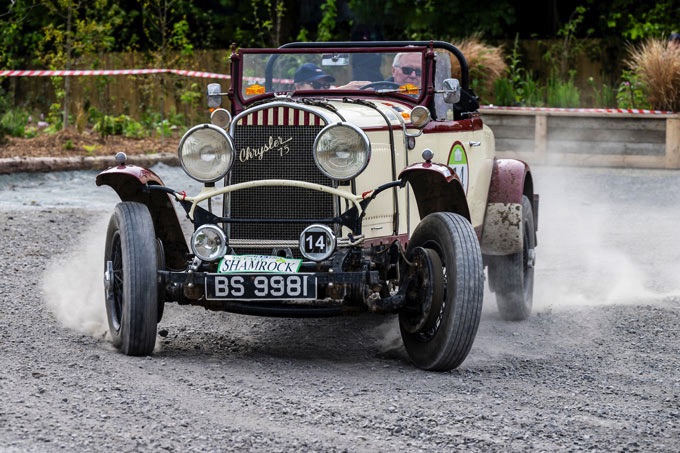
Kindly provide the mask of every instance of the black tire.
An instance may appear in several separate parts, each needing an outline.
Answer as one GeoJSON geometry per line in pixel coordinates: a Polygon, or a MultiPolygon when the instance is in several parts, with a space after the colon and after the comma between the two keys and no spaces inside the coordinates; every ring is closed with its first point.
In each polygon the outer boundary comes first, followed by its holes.
{"type": "MultiPolygon", "coordinates": [[[[462,216],[448,212],[441,212],[428,215],[417,226],[409,242],[406,255],[411,257],[418,246],[435,252],[439,259],[431,261],[432,265],[441,262],[443,290],[434,288],[432,294],[439,294],[442,299],[439,304],[435,301],[431,305],[439,307],[435,322],[427,322],[421,331],[415,332],[410,327],[415,324],[410,320],[413,316],[413,307],[407,307],[399,313],[401,334],[407,353],[416,366],[425,370],[446,371],[458,367],[466,358],[474,341],[479,323],[483,301],[484,279],[482,258],[478,239],[470,223],[462,216]]],[[[423,297],[421,303],[426,303],[423,297]]]]}
{"type": "Polygon", "coordinates": [[[156,239],[152,220],[148,209],[145,205],[134,202],[122,202],[117,205],[110,219],[107,232],[105,251],[105,273],[106,307],[110,334],[114,345],[124,354],[133,356],[148,355],[154,350],[156,337],[157,321],[159,317],[158,300],[157,269],[158,264],[156,239]]]}
{"type": "Polygon", "coordinates": [[[531,203],[528,197],[523,196],[522,203],[522,226],[523,248],[521,252],[505,256],[488,256],[489,285],[491,290],[495,293],[499,313],[504,320],[513,321],[519,321],[527,319],[530,315],[533,302],[534,269],[536,238],[533,212],[531,203]]]}
{"type": "MultiPolygon", "coordinates": [[[[162,320],[166,295],[165,290],[165,282],[159,278],[158,281],[158,289],[157,293],[158,301],[158,311],[157,324],[162,320]]],[[[156,239],[157,251],[157,260],[158,258],[157,267],[158,270],[165,270],[165,258],[164,247],[162,241],[158,238],[156,239]]]]}

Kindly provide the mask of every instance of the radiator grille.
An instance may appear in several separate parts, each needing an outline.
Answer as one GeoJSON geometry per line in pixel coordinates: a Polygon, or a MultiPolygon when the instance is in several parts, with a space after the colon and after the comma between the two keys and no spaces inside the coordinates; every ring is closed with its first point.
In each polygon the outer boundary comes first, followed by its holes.
{"type": "MultiPolygon", "coordinates": [[[[333,181],[322,173],[315,164],[312,152],[313,142],[324,125],[323,119],[306,111],[287,107],[277,108],[260,110],[240,118],[234,126],[234,139],[237,156],[231,175],[231,184],[264,179],[293,179],[333,187],[333,181]]],[[[235,219],[258,218],[291,219],[298,218],[302,219],[329,218],[335,215],[335,203],[332,196],[320,192],[292,187],[259,187],[231,193],[228,203],[228,215],[235,219]]],[[[270,253],[273,244],[280,244],[282,249],[297,243],[300,233],[310,222],[302,223],[233,223],[230,227],[230,240],[237,253],[270,253]]],[[[299,255],[296,247],[293,254],[299,255]]]]}

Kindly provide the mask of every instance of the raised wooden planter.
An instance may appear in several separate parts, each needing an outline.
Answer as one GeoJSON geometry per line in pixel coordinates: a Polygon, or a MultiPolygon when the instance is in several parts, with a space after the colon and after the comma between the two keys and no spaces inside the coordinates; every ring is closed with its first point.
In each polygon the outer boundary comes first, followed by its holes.
{"type": "Polygon", "coordinates": [[[484,107],[481,110],[484,121],[494,131],[497,154],[501,157],[519,158],[531,164],[680,169],[680,114],[642,111],[632,112],[602,110],[570,109],[484,107]]]}

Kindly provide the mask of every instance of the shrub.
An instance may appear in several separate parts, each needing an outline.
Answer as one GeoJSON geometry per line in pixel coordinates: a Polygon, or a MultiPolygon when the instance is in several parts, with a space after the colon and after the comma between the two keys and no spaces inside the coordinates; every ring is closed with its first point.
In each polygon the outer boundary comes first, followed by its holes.
{"type": "Polygon", "coordinates": [[[501,76],[494,81],[494,100],[497,105],[510,106],[523,106],[540,107],[544,105],[544,88],[540,86],[532,72],[525,69],[522,64],[522,59],[519,42],[519,37],[516,36],[511,54],[508,57],[508,62],[501,76]]]}
{"type": "Polygon", "coordinates": [[[112,135],[121,135],[130,138],[141,138],[146,135],[145,130],[141,123],[138,122],[126,115],[120,115],[116,117],[108,115],[101,115],[96,118],[93,129],[99,133],[101,137],[104,137],[112,135]]]}
{"type": "Polygon", "coordinates": [[[524,98],[524,103],[526,106],[537,107],[541,107],[545,105],[544,98],[545,100],[544,87],[540,86],[538,82],[531,71],[527,71],[525,74],[525,78],[521,81],[522,91],[524,98]]]}
{"type": "MultiPolygon", "coordinates": [[[[476,94],[482,99],[492,100],[494,90],[494,85],[497,80],[503,77],[507,69],[507,65],[504,60],[502,48],[489,45],[482,43],[480,35],[475,35],[464,39],[460,43],[455,45],[461,50],[468,63],[472,87],[476,94]]],[[[460,67],[457,62],[456,58],[452,56],[452,76],[460,79],[460,67]]]]}
{"type": "Polygon", "coordinates": [[[498,78],[494,83],[494,90],[495,104],[503,106],[511,106],[515,105],[516,101],[516,96],[512,84],[510,80],[506,78],[498,78]]]}
{"type": "Polygon", "coordinates": [[[629,47],[629,54],[624,62],[631,72],[635,79],[639,81],[646,90],[646,95],[651,108],[661,110],[680,111],[680,47],[664,40],[650,39],[640,45],[629,47]]]}
{"type": "MultiPolygon", "coordinates": [[[[1,85],[0,88],[0,111],[8,111],[9,103],[4,95],[4,91],[1,85]]],[[[8,129],[0,120],[0,144],[4,144],[8,141],[6,137],[9,133],[8,129]]]]}
{"type": "Polygon", "coordinates": [[[593,99],[594,107],[598,107],[602,108],[613,107],[617,105],[616,100],[616,90],[611,86],[605,83],[602,83],[601,88],[597,88],[594,77],[589,77],[587,82],[592,91],[593,95],[593,99]]]}
{"type": "Polygon", "coordinates": [[[631,71],[624,70],[621,76],[621,81],[616,95],[617,107],[624,109],[649,109],[650,105],[648,101],[647,90],[646,86],[640,82],[638,76],[631,71]]]}
{"type": "Polygon", "coordinates": [[[575,86],[574,81],[575,71],[569,71],[569,77],[567,81],[562,81],[560,77],[556,76],[551,77],[548,81],[547,90],[547,106],[551,107],[570,108],[576,108],[580,106],[580,90],[575,86]]]}
{"type": "Polygon", "coordinates": [[[6,134],[15,137],[23,137],[24,135],[25,128],[28,122],[28,113],[20,110],[9,110],[0,117],[0,128],[5,131],[6,134]]]}

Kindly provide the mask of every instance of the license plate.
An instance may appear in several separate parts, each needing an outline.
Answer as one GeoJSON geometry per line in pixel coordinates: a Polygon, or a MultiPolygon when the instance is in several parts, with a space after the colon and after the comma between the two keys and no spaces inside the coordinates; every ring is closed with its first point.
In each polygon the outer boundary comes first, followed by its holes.
{"type": "Polygon", "coordinates": [[[283,300],[316,299],[316,277],[312,274],[296,273],[294,274],[208,274],[205,279],[206,298],[210,300],[283,300]]]}

